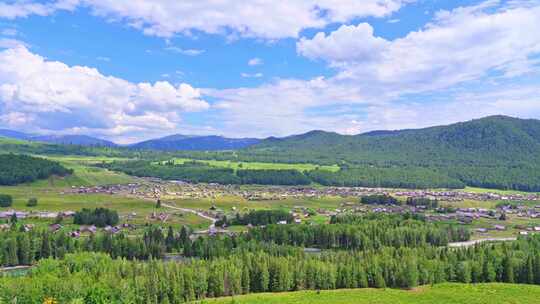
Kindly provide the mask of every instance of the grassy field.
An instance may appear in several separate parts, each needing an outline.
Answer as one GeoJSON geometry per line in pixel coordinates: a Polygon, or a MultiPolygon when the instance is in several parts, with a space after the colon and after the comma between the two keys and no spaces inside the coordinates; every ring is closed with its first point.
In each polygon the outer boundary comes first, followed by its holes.
{"type": "MultiPolygon", "coordinates": [[[[117,195],[99,194],[61,194],[61,189],[55,188],[43,188],[32,186],[19,186],[15,187],[0,187],[0,193],[12,195],[14,199],[13,206],[6,209],[13,209],[21,211],[75,211],[85,208],[92,208],[103,207],[115,210],[122,216],[133,213],[137,213],[135,217],[131,222],[135,224],[153,223],[158,221],[148,219],[153,212],[164,212],[170,214],[168,221],[162,224],[166,226],[180,227],[182,225],[189,225],[195,227],[208,227],[209,221],[190,213],[183,213],[178,211],[174,211],[164,208],[156,209],[153,201],[131,198],[117,195]],[[27,207],[26,203],[30,197],[36,197],[39,199],[38,206],[34,207],[27,207]]],[[[52,223],[54,219],[43,220],[46,224],[52,223]]],[[[41,220],[31,219],[27,223],[35,223],[41,220]]]]}
{"type": "Polygon", "coordinates": [[[282,200],[265,200],[249,201],[240,197],[230,196],[225,196],[214,199],[164,199],[165,201],[170,202],[179,207],[195,209],[207,209],[213,206],[228,211],[232,210],[233,207],[241,211],[245,209],[290,209],[296,206],[300,206],[308,208],[319,209],[317,208],[333,209],[338,208],[342,202],[346,202],[351,200],[346,198],[336,197],[313,198],[295,199],[291,198],[282,200]]]}
{"type": "Polygon", "coordinates": [[[478,193],[494,193],[503,195],[514,194],[531,194],[531,192],[527,192],[511,190],[501,190],[493,189],[479,188],[471,187],[467,187],[463,190],[467,192],[478,193]]]}
{"type": "Polygon", "coordinates": [[[413,290],[375,289],[342,290],[314,292],[316,291],[307,291],[284,293],[272,293],[248,295],[231,298],[210,299],[197,303],[236,304],[257,304],[261,303],[268,304],[414,304],[522,304],[531,304],[540,303],[540,286],[505,284],[479,284],[475,285],[457,284],[442,284],[431,287],[427,286],[417,288],[413,290]]]}
{"type": "MultiPolygon", "coordinates": [[[[313,164],[298,164],[276,163],[248,162],[225,161],[215,160],[196,160],[198,161],[206,163],[212,166],[219,167],[231,168],[235,170],[240,169],[267,169],[280,170],[293,169],[301,171],[308,171],[318,169],[330,171],[334,172],[339,171],[339,167],[335,165],[330,166],[326,165],[321,166],[313,164]]],[[[180,164],[184,163],[188,161],[193,161],[193,159],[179,158],[175,158],[174,161],[176,164],[180,164]]]]}
{"type": "MultiPolygon", "coordinates": [[[[89,157],[69,157],[49,157],[65,166],[74,170],[74,174],[66,177],[51,177],[45,180],[40,180],[32,183],[15,186],[0,186],[0,193],[11,195],[14,199],[12,207],[6,209],[13,209],[21,211],[75,211],[85,208],[105,207],[118,211],[121,216],[133,213],[138,215],[131,221],[136,224],[153,223],[148,217],[154,212],[166,212],[170,215],[169,219],[164,225],[178,227],[182,225],[189,225],[195,227],[205,227],[209,226],[209,221],[190,213],[182,213],[165,209],[155,210],[155,202],[146,200],[127,197],[119,195],[99,194],[73,194],[67,193],[71,187],[130,183],[136,181],[134,177],[100,168],[89,166],[98,162],[113,160],[111,158],[89,157]],[[34,197],[39,198],[38,207],[26,207],[27,200],[34,197]]],[[[54,219],[40,220],[30,219],[22,222],[46,226],[54,221],[54,219]]]]}
{"type": "Polygon", "coordinates": [[[50,186],[62,187],[81,186],[107,185],[109,184],[123,184],[133,182],[135,178],[123,173],[110,171],[109,170],[92,166],[92,165],[103,162],[110,162],[116,160],[124,160],[119,158],[98,157],[61,156],[63,157],[47,157],[48,159],[60,162],[60,163],[66,167],[74,170],[74,175],[64,178],[53,177],[47,180],[40,181],[32,184],[39,187],[50,186]]]}

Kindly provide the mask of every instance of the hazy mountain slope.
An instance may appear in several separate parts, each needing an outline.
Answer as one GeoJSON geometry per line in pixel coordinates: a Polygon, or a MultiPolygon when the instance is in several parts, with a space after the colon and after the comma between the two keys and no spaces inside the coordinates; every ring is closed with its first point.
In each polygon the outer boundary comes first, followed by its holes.
{"type": "Polygon", "coordinates": [[[39,135],[31,134],[10,130],[2,129],[4,130],[0,130],[0,137],[4,137],[14,139],[31,141],[65,145],[75,145],[90,146],[113,147],[117,145],[113,142],[85,135],[39,135]]]}
{"type": "Polygon", "coordinates": [[[73,145],[92,146],[113,147],[117,145],[110,141],[84,135],[58,135],[60,136],[52,135],[46,135],[44,136],[35,136],[30,138],[30,140],[35,141],[57,144],[73,145]]]}
{"type": "Polygon", "coordinates": [[[28,140],[31,136],[31,135],[21,132],[10,130],[4,129],[0,129],[0,137],[10,138],[15,139],[24,140],[28,140]]]}
{"type": "Polygon", "coordinates": [[[218,136],[198,136],[176,135],[172,135],[166,137],[145,141],[131,145],[130,148],[137,149],[148,149],[165,151],[184,150],[198,150],[205,151],[228,150],[232,150],[244,148],[250,146],[259,142],[261,140],[250,138],[243,138],[235,139],[218,136]]]}

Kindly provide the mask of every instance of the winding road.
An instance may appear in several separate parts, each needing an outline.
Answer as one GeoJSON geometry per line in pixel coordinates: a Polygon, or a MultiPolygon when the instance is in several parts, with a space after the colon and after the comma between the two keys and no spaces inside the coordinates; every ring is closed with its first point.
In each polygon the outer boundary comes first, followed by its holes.
{"type": "Polygon", "coordinates": [[[162,206],[168,208],[178,210],[180,211],[192,213],[198,216],[208,220],[211,221],[211,225],[209,226],[209,230],[213,229],[215,228],[215,224],[217,221],[217,219],[204,214],[204,213],[191,209],[178,207],[166,204],[167,203],[162,203],[162,206]]]}

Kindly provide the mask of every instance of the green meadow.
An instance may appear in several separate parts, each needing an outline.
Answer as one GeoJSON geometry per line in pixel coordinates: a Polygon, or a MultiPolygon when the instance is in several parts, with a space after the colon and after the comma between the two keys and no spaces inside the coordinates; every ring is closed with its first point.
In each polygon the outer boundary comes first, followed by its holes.
{"type": "MultiPolygon", "coordinates": [[[[197,161],[206,163],[211,166],[229,168],[236,170],[241,169],[264,170],[290,170],[309,171],[317,169],[325,170],[335,172],[340,170],[339,166],[335,165],[330,166],[328,165],[302,164],[276,163],[252,162],[243,162],[220,160],[195,160],[197,161]]],[[[177,164],[182,164],[189,161],[194,161],[194,159],[182,158],[175,158],[174,161],[177,164]]]]}
{"type": "Polygon", "coordinates": [[[531,304],[540,303],[540,286],[495,283],[491,284],[447,284],[419,287],[412,290],[378,289],[337,290],[329,291],[307,291],[280,293],[254,294],[229,298],[211,299],[196,303],[214,304],[300,304],[531,304]]]}

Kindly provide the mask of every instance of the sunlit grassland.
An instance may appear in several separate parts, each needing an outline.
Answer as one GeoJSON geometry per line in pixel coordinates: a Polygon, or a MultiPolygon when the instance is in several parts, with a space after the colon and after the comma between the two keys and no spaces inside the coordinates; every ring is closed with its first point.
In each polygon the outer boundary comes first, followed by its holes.
{"type": "Polygon", "coordinates": [[[470,200],[464,200],[462,201],[442,201],[441,200],[440,205],[445,207],[464,208],[474,208],[493,209],[495,208],[498,202],[498,201],[489,200],[491,201],[470,200]]]}
{"type": "MultiPolygon", "coordinates": [[[[235,170],[242,169],[246,169],[261,170],[265,169],[280,170],[292,169],[302,171],[308,171],[317,169],[335,172],[340,170],[339,166],[335,165],[330,166],[328,165],[303,164],[297,163],[298,164],[278,163],[249,162],[228,161],[222,160],[197,160],[197,161],[206,163],[212,166],[218,167],[231,168],[235,170]]],[[[192,161],[195,159],[181,158],[175,158],[174,161],[177,164],[182,164],[188,161],[192,161]]]]}
{"type": "Polygon", "coordinates": [[[99,157],[60,156],[53,157],[45,157],[51,160],[57,161],[66,167],[74,170],[74,174],[64,178],[54,177],[33,183],[34,186],[45,186],[60,187],[83,186],[106,185],[113,184],[124,184],[132,182],[136,179],[135,178],[123,173],[111,171],[103,168],[94,167],[95,164],[103,162],[110,162],[116,160],[124,160],[119,158],[99,157]]]}
{"type": "MultiPolygon", "coordinates": [[[[47,179],[16,186],[0,186],[0,193],[10,195],[14,198],[13,206],[9,208],[21,211],[75,211],[85,208],[95,208],[102,207],[117,210],[122,217],[134,213],[138,214],[133,220],[133,224],[144,224],[148,222],[153,223],[153,220],[149,220],[149,216],[154,212],[165,212],[170,214],[169,220],[163,224],[175,226],[188,225],[196,227],[203,227],[208,225],[209,221],[190,213],[185,213],[165,209],[155,210],[155,202],[147,200],[117,195],[88,193],[82,194],[68,193],[73,187],[131,183],[138,180],[128,175],[92,166],[92,164],[104,161],[112,161],[113,159],[105,157],[93,157],[64,156],[60,157],[46,157],[53,160],[58,161],[63,165],[75,171],[72,175],[64,177],[53,176],[47,179]],[[26,207],[27,200],[33,197],[38,198],[38,207],[26,207]]],[[[30,219],[29,222],[39,224],[43,222],[49,224],[54,220],[42,220],[30,219]]]]}
{"type": "Polygon", "coordinates": [[[253,294],[231,298],[208,299],[197,303],[205,303],[228,304],[232,303],[241,304],[247,303],[252,304],[366,304],[486,304],[503,304],[540,303],[540,286],[495,283],[491,284],[454,284],[449,283],[432,286],[419,287],[413,290],[379,289],[367,289],[320,291],[307,291],[276,293],[253,294]]]}
{"type": "Polygon", "coordinates": [[[164,201],[170,202],[179,207],[194,209],[199,209],[206,210],[213,206],[221,209],[225,211],[231,211],[234,207],[239,211],[255,209],[290,209],[294,207],[301,207],[317,209],[320,208],[333,210],[339,207],[342,203],[352,201],[350,199],[339,197],[307,198],[289,198],[281,200],[247,200],[241,197],[231,196],[222,196],[214,199],[210,198],[190,199],[177,199],[164,197],[164,201]]]}
{"type": "Polygon", "coordinates": [[[531,194],[531,192],[527,192],[511,190],[502,190],[492,189],[482,188],[470,187],[466,187],[463,191],[474,193],[493,193],[502,195],[519,194],[523,194],[528,195],[526,194],[531,194]]]}
{"type": "MultiPolygon", "coordinates": [[[[190,213],[185,213],[178,211],[165,208],[157,209],[154,201],[145,200],[118,195],[100,194],[62,194],[62,189],[41,188],[33,187],[17,186],[15,187],[0,187],[0,193],[12,195],[14,199],[12,207],[3,209],[12,209],[20,211],[49,211],[53,212],[64,211],[75,211],[85,208],[96,208],[100,207],[112,209],[118,211],[121,217],[124,218],[128,215],[135,213],[136,215],[131,222],[135,224],[155,223],[167,226],[180,227],[181,225],[200,226],[207,226],[209,221],[190,213]],[[162,212],[170,215],[168,220],[164,223],[149,219],[149,216],[154,212],[158,213],[162,212]],[[34,207],[27,207],[26,204],[30,197],[38,197],[38,206],[34,207]]],[[[41,222],[52,223],[55,219],[45,220],[30,219],[28,223],[37,223],[41,222]]]]}

